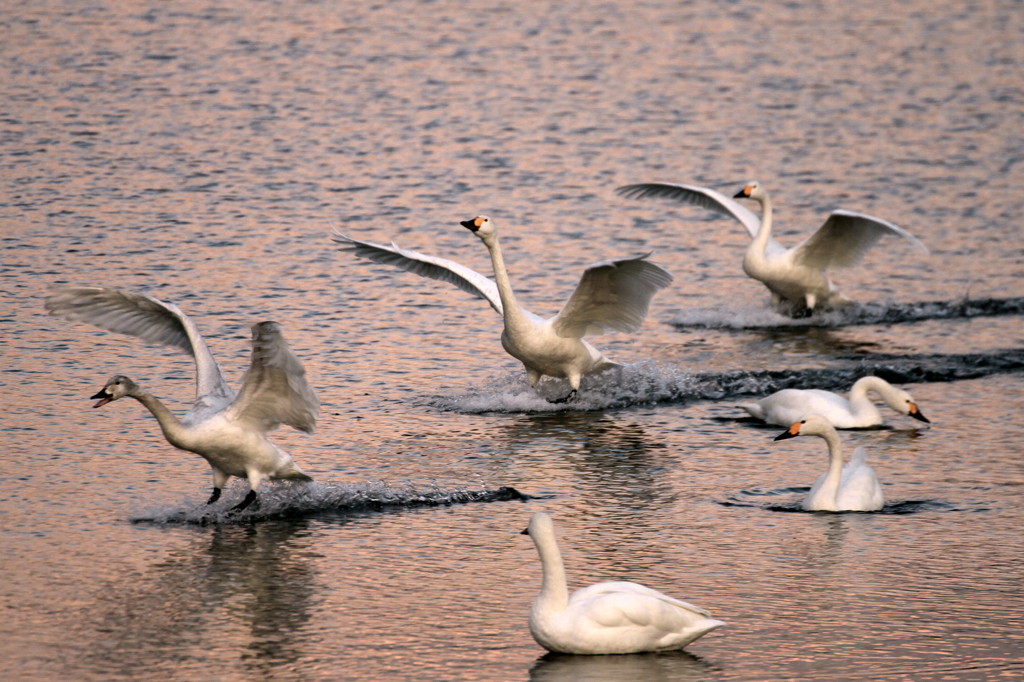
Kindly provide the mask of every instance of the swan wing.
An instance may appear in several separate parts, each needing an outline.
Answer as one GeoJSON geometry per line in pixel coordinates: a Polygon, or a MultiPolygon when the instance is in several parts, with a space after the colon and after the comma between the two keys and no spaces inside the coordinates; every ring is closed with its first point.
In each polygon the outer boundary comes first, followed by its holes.
{"type": "Polygon", "coordinates": [[[414,250],[402,249],[393,243],[389,246],[358,240],[335,231],[333,235],[334,241],[353,250],[357,255],[378,263],[394,266],[421,276],[450,283],[462,290],[486,300],[499,314],[503,314],[503,309],[496,284],[490,279],[471,269],[453,261],[420,253],[414,250]]]}
{"type": "Polygon", "coordinates": [[[197,372],[196,401],[210,399],[211,404],[230,402],[234,395],[227,383],[220,368],[191,319],[176,306],[147,295],[100,287],[62,287],[54,290],[45,302],[45,308],[52,315],[76,322],[84,322],[108,331],[134,336],[148,343],[172,346],[194,356],[197,372]]]}
{"type": "Polygon", "coordinates": [[[246,423],[263,432],[269,431],[284,423],[309,434],[314,431],[320,404],[315,393],[306,380],[305,371],[301,362],[288,346],[277,323],[268,321],[255,324],[252,328],[252,352],[251,363],[237,397],[227,410],[226,415],[231,420],[246,423]]]}
{"type": "Polygon", "coordinates": [[[636,331],[642,325],[654,293],[668,286],[673,278],[664,268],[646,259],[650,254],[638,257],[604,261],[588,267],[570,298],[552,321],[553,328],[560,337],[576,338],[610,329],[628,332],[636,331]]]}
{"type": "Polygon", "coordinates": [[[570,605],[589,603],[592,609],[597,604],[601,605],[596,614],[604,613],[604,619],[609,620],[625,618],[636,624],[646,624],[649,619],[649,615],[662,605],[671,607],[698,617],[710,618],[712,614],[707,610],[684,601],[673,598],[658,591],[640,584],[628,581],[615,581],[602,583],[579,589],[571,595],[570,605]]]}
{"type": "Polygon", "coordinates": [[[793,258],[795,263],[822,269],[847,267],[856,264],[878,240],[887,235],[897,235],[908,240],[924,253],[928,253],[928,249],[910,233],[887,221],[864,214],[839,209],[833,212],[822,226],[813,234],[793,249],[793,258]]]}
{"type": "Polygon", "coordinates": [[[862,447],[857,447],[853,453],[850,460],[843,468],[839,490],[836,495],[836,504],[840,509],[858,511],[871,511],[883,508],[884,504],[884,495],[874,470],[866,462],[866,450],[862,447]]]}
{"type": "Polygon", "coordinates": [[[697,186],[663,183],[641,183],[616,188],[617,193],[627,198],[638,199],[651,197],[660,198],[667,198],[701,207],[736,219],[745,227],[751,238],[755,237],[760,229],[761,221],[754,213],[736,201],[712,189],[697,186]]]}

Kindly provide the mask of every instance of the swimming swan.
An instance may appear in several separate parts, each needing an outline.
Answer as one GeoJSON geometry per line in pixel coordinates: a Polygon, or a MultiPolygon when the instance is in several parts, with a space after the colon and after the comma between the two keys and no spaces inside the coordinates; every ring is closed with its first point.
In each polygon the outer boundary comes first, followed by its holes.
{"type": "Polygon", "coordinates": [[[570,400],[576,396],[583,375],[619,366],[584,340],[582,336],[612,329],[628,332],[636,331],[642,324],[654,294],[672,281],[671,275],[661,267],[647,260],[645,256],[604,261],[586,268],[573,294],[557,315],[546,320],[524,309],[517,303],[504,262],[494,222],[485,215],[459,222],[481,239],[490,252],[496,282],[456,262],[400,248],[393,243],[389,246],[359,240],[336,232],[333,240],[351,248],[357,255],[379,263],[391,265],[422,276],[450,283],[467,292],[485,299],[504,319],[501,345],[511,355],[523,363],[530,387],[536,387],[542,376],[567,378],[572,392],[558,403],[570,400]]]}
{"type": "Polygon", "coordinates": [[[604,582],[580,589],[569,595],[564,567],[555,536],[552,519],[545,512],[536,512],[523,533],[530,535],[540,555],[543,574],[542,589],[530,611],[529,625],[532,636],[542,646],[552,652],[571,654],[625,654],[679,649],[726,623],[711,618],[707,610],[672,598],[637,583],[624,581],[604,582]]]}
{"type": "Polygon", "coordinates": [[[881,237],[891,234],[904,237],[924,253],[929,252],[922,243],[906,231],[891,223],[868,215],[844,210],[835,210],[815,233],[794,248],[787,249],[772,238],[772,205],[767,191],[757,181],[744,186],[732,199],[705,187],[657,183],[647,183],[624,186],[616,190],[620,195],[630,198],[665,197],[696,205],[733,217],[744,225],[753,240],[745,253],[742,269],[748,276],[763,283],[771,291],[774,305],[778,310],[785,300],[798,307],[797,311],[807,314],[820,305],[841,305],[850,302],[827,277],[826,270],[856,265],[881,237]],[[762,219],[734,200],[745,197],[757,201],[762,207],[762,219]]]}
{"type": "Polygon", "coordinates": [[[106,288],[71,287],[58,289],[44,303],[50,314],[72,321],[84,322],[109,331],[132,335],[147,342],[173,346],[193,355],[197,372],[196,401],[179,421],[159,400],[125,376],[113,376],[92,399],[97,399],[94,409],[125,396],[138,400],[156,417],[167,441],[174,446],[200,455],[212,466],[213,490],[207,504],[216,502],[230,476],[248,479],[250,489],[244,500],[232,509],[242,510],[256,500],[260,484],[267,479],[313,480],[294,463],[290,455],[267,438],[266,434],[283,422],[303,432],[313,433],[320,402],[307,382],[302,364],[289,348],[275,322],[262,322],[252,326],[252,359],[237,398],[193,322],[177,307],[153,297],[106,288]]]}
{"type": "Polygon", "coordinates": [[[807,414],[816,414],[824,417],[837,429],[863,428],[883,424],[881,413],[868,396],[869,392],[877,393],[887,405],[897,412],[926,423],[931,423],[920,410],[910,393],[895,387],[883,379],[873,376],[859,378],[853,385],[847,399],[835,393],[818,389],[783,389],[753,403],[740,405],[752,416],[768,423],[785,426],[793,424],[807,414]]]}
{"type": "Polygon", "coordinates": [[[793,423],[788,430],[776,437],[775,441],[808,435],[815,435],[825,439],[829,449],[829,469],[816,480],[802,504],[802,508],[809,511],[875,511],[884,507],[884,495],[874,471],[866,462],[866,453],[862,447],[856,448],[849,462],[844,467],[840,440],[836,431],[825,418],[810,414],[800,421],[793,423]]]}

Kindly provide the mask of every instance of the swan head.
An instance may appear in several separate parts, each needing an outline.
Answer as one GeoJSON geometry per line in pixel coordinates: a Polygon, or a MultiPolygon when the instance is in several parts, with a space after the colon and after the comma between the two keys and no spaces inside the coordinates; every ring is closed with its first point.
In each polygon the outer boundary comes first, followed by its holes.
{"type": "Polygon", "coordinates": [[[925,417],[910,394],[902,390],[897,390],[897,401],[892,406],[899,411],[913,418],[926,423],[930,423],[929,419],[925,417]]]}
{"type": "Polygon", "coordinates": [[[742,188],[733,198],[745,198],[757,200],[764,200],[767,196],[767,191],[756,181],[751,181],[742,188]]]}
{"type": "Polygon", "coordinates": [[[812,435],[824,436],[831,432],[834,434],[835,430],[831,423],[823,417],[816,415],[808,415],[799,421],[795,422],[784,432],[774,439],[776,441],[792,438],[799,436],[812,435]]]}
{"type": "Polygon", "coordinates": [[[92,406],[98,408],[108,403],[126,396],[130,395],[138,389],[137,384],[127,377],[122,375],[116,375],[109,380],[105,385],[103,389],[90,398],[99,401],[92,406]]]}
{"type": "Polygon", "coordinates": [[[531,518],[527,527],[520,533],[536,538],[540,535],[553,535],[554,531],[553,526],[553,522],[550,516],[544,512],[536,512],[531,518]]]}
{"type": "Polygon", "coordinates": [[[484,240],[496,234],[496,229],[492,221],[488,216],[480,215],[469,220],[461,221],[460,224],[484,240]]]}

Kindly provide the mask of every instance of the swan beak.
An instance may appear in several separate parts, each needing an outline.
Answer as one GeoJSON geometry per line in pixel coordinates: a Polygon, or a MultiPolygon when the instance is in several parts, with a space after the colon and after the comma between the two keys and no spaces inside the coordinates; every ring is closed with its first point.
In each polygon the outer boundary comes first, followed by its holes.
{"type": "Polygon", "coordinates": [[[775,441],[783,440],[795,437],[799,435],[800,427],[803,422],[795,422],[791,427],[781,434],[774,438],[775,441]]]}
{"type": "Polygon", "coordinates": [[[99,401],[93,405],[93,408],[98,408],[112,401],[114,399],[106,393],[106,389],[104,389],[99,392],[90,398],[90,399],[99,401]]]}
{"type": "Polygon", "coordinates": [[[909,416],[926,423],[930,423],[930,420],[923,415],[923,414],[918,408],[915,403],[911,402],[909,409],[909,416]]]}
{"type": "Polygon", "coordinates": [[[529,535],[529,528],[524,528],[520,533],[520,534],[525,535],[529,535]]]}
{"type": "Polygon", "coordinates": [[[460,225],[466,228],[475,233],[479,230],[480,224],[480,218],[473,218],[475,219],[460,221],[460,225]]]}
{"type": "Polygon", "coordinates": [[[740,191],[735,194],[733,198],[748,198],[753,188],[752,184],[743,187],[740,191]]]}

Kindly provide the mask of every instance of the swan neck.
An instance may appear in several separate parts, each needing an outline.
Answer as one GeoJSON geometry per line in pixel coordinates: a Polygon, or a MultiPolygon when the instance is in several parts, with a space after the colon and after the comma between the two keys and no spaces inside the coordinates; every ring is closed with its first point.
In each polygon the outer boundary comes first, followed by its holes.
{"type": "Polygon", "coordinates": [[[506,322],[520,315],[520,310],[508,275],[499,241],[496,234],[484,241],[490,253],[495,279],[502,305],[506,322]]]}
{"type": "Polygon", "coordinates": [[[562,558],[554,536],[546,534],[540,537],[533,538],[542,562],[542,584],[541,591],[537,599],[537,605],[547,610],[564,610],[568,602],[568,591],[564,566],[562,558]]]}
{"type": "Polygon", "coordinates": [[[773,225],[772,224],[773,211],[771,201],[769,196],[766,193],[764,196],[757,199],[761,206],[762,211],[761,222],[759,229],[754,241],[759,247],[765,247],[770,239],[773,225]]]}
{"type": "Polygon", "coordinates": [[[895,390],[891,385],[875,376],[862,377],[862,378],[855,382],[850,392],[850,399],[851,405],[854,401],[871,403],[867,393],[874,391],[879,394],[886,403],[898,409],[898,397],[895,390]]]}
{"type": "Polygon", "coordinates": [[[148,392],[140,390],[130,395],[146,407],[157,420],[166,439],[174,446],[185,449],[184,442],[186,430],[177,417],[166,408],[160,400],[148,392]]]}
{"type": "Polygon", "coordinates": [[[829,453],[829,469],[823,487],[824,488],[838,492],[838,487],[841,477],[843,462],[842,446],[838,435],[834,431],[821,435],[828,445],[829,453]]]}

